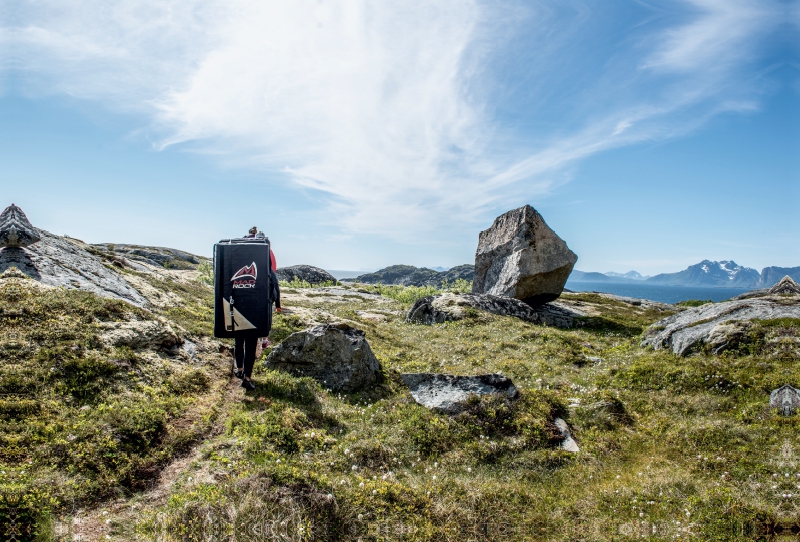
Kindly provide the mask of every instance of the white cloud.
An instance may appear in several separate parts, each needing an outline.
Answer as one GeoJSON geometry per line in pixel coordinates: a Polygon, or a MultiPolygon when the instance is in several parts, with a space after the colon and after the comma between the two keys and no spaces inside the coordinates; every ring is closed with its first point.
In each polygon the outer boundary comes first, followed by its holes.
{"type": "Polygon", "coordinates": [[[0,33],[1,65],[27,82],[27,92],[62,92],[148,115],[164,146],[191,142],[193,150],[224,155],[229,162],[281,173],[292,182],[330,196],[330,221],[347,234],[369,232],[396,238],[432,231],[446,223],[485,221],[486,208],[518,204],[549,191],[564,179],[565,168],[592,154],[614,147],[685,133],[719,111],[752,109],[756,92],[739,76],[757,53],[759,39],[779,22],[779,1],[703,0],[669,4],[693,8],[680,22],[646,32],[604,68],[579,64],[574,47],[597,48],[593,42],[582,42],[575,26],[592,24],[591,5],[575,2],[577,16],[564,20],[558,2],[542,2],[523,7],[466,0],[429,0],[394,2],[295,0],[291,2],[230,0],[70,1],[19,2],[0,33]],[[512,129],[493,113],[496,103],[527,85],[536,88],[542,104],[528,104],[512,129]],[[552,106],[567,110],[575,96],[583,98],[574,108],[581,113],[556,129],[536,130],[538,116],[552,106]],[[575,78],[583,69],[596,78],[580,81],[581,94],[562,93],[564,72],[575,78]],[[525,53],[532,64],[520,61],[503,73],[491,70],[492,63],[525,53]]]}

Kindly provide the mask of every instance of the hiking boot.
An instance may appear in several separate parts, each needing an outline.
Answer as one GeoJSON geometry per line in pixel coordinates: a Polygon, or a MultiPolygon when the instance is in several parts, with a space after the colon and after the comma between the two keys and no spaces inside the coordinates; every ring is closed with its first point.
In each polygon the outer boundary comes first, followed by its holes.
{"type": "Polygon", "coordinates": [[[243,378],[242,380],[241,387],[251,391],[256,389],[256,388],[255,384],[251,381],[243,378]]]}
{"type": "Polygon", "coordinates": [[[243,370],[239,369],[234,372],[234,376],[239,379],[242,380],[244,377],[243,370]]]}

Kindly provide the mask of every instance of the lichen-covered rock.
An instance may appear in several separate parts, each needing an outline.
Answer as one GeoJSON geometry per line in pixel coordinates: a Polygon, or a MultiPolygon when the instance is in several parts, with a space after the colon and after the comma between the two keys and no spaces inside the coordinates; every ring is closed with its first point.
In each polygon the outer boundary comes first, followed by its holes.
{"type": "Polygon", "coordinates": [[[471,376],[458,376],[443,374],[421,373],[409,373],[400,375],[403,381],[408,386],[415,401],[421,405],[427,408],[450,414],[456,414],[462,411],[467,405],[467,401],[471,395],[501,394],[514,399],[519,393],[510,379],[502,375],[496,374],[490,374],[471,376]]]}
{"type": "Polygon", "coordinates": [[[558,298],[577,260],[576,256],[545,222],[541,215],[529,205],[505,213],[496,219],[490,228],[481,232],[475,259],[475,272],[472,292],[476,294],[489,294],[519,299],[535,307],[558,298]]]}
{"type": "Polygon", "coordinates": [[[277,269],[276,274],[279,280],[290,282],[294,280],[305,281],[312,285],[328,283],[336,283],[337,281],[335,277],[323,269],[308,265],[296,265],[277,269]]]}
{"type": "MultiPolygon", "coordinates": [[[[661,349],[670,349],[678,355],[685,355],[705,345],[714,353],[720,353],[726,350],[738,348],[751,339],[753,327],[760,321],[785,318],[792,319],[800,319],[800,296],[788,296],[780,295],[736,300],[720,303],[711,303],[686,310],[663,319],[649,327],[641,345],[661,349]]],[[[768,339],[776,341],[773,345],[774,354],[782,357],[781,352],[787,349],[792,349],[797,339],[790,330],[787,336],[782,336],[780,327],[767,331],[765,336],[772,334],[768,339]]]]}
{"type": "Polygon", "coordinates": [[[334,323],[315,326],[309,329],[292,334],[275,347],[264,362],[265,367],[284,371],[296,376],[310,376],[321,383],[323,387],[336,391],[354,392],[375,385],[380,377],[380,365],[370,348],[363,331],[342,323],[334,323]]]}
{"type": "Polygon", "coordinates": [[[41,239],[37,231],[31,224],[22,210],[14,204],[10,204],[0,215],[0,247],[8,247],[17,248],[26,247],[36,243],[41,239]]]}
{"type": "Polygon", "coordinates": [[[78,289],[102,296],[124,300],[138,306],[146,306],[147,300],[121,276],[105,265],[101,259],[63,237],[56,236],[44,230],[35,230],[41,239],[38,243],[25,247],[7,247],[0,250],[0,274],[11,267],[15,267],[27,276],[46,285],[71,289],[78,289]]]}
{"type": "Polygon", "coordinates": [[[149,321],[113,322],[100,324],[101,331],[100,339],[105,345],[113,347],[129,347],[135,350],[157,350],[178,345],[182,342],[169,325],[160,321],[149,321]]]}
{"type": "Polygon", "coordinates": [[[407,318],[408,322],[431,324],[460,320],[469,316],[471,311],[479,310],[506,316],[513,316],[529,322],[564,328],[575,327],[576,319],[586,315],[578,311],[556,303],[548,303],[534,308],[520,300],[488,294],[464,294],[446,293],[427,297],[417,300],[410,309],[407,318]]]}

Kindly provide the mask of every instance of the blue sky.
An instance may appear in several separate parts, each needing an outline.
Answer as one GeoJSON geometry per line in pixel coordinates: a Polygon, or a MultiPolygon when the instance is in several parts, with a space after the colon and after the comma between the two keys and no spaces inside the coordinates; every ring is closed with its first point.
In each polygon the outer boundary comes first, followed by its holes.
{"type": "Polygon", "coordinates": [[[97,0],[8,0],[0,5],[0,185],[4,205],[18,203],[36,226],[89,241],[169,246],[208,255],[214,242],[258,225],[272,238],[280,265],[307,263],[331,269],[374,269],[397,263],[446,267],[472,261],[479,233],[499,214],[529,202],[579,256],[579,270],[671,272],[704,259],[730,259],[751,267],[800,265],[800,38],[800,2],[794,0],[530,1],[407,0],[403,2],[162,0],[110,3],[97,0]]]}

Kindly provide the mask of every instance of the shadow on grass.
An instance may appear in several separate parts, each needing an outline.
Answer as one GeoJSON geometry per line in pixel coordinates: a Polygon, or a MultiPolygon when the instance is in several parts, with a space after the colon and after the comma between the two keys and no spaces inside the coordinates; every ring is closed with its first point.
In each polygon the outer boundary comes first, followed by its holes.
{"type": "Polygon", "coordinates": [[[591,333],[595,333],[601,335],[613,334],[631,338],[640,336],[644,331],[645,327],[627,324],[612,319],[601,317],[588,317],[581,319],[583,325],[581,329],[591,333]]]}

